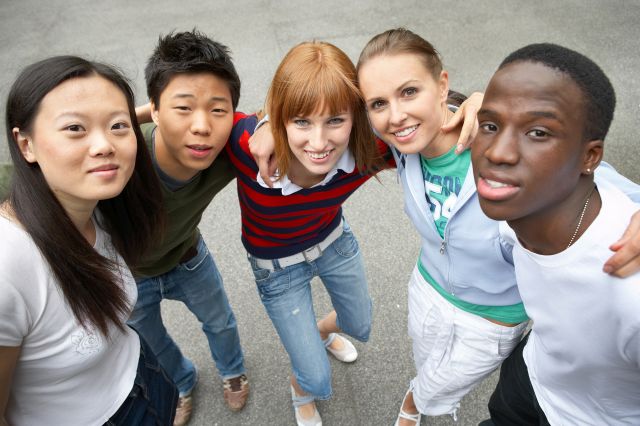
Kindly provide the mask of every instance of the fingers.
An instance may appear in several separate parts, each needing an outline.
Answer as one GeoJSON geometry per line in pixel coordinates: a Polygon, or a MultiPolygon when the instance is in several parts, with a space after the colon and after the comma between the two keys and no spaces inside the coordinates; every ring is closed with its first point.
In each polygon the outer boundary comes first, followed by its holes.
{"type": "Polygon", "coordinates": [[[469,148],[478,130],[478,126],[477,113],[482,104],[484,94],[479,92],[474,92],[460,107],[449,121],[442,127],[442,131],[446,133],[458,127],[462,122],[462,126],[456,146],[455,154],[459,154],[469,148]]]}
{"type": "Polygon", "coordinates": [[[271,175],[272,177],[277,169],[273,155],[274,149],[274,142],[269,123],[267,122],[255,131],[249,140],[249,149],[259,169],[259,173],[264,182],[270,187],[272,187],[271,175]]]}
{"type": "Polygon", "coordinates": [[[446,133],[458,127],[458,126],[464,119],[464,109],[462,105],[447,122],[441,128],[442,131],[446,133]]]}
{"type": "Polygon", "coordinates": [[[269,159],[268,165],[268,169],[267,171],[268,175],[266,180],[267,184],[269,187],[273,187],[272,184],[271,176],[275,176],[277,169],[277,163],[274,156],[272,155],[269,159]]]}
{"type": "Polygon", "coordinates": [[[259,170],[259,174],[265,183],[270,187],[272,187],[272,183],[270,177],[273,174],[270,174],[270,164],[273,160],[271,155],[262,153],[260,149],[260,145],[254,141],[257,141],[253,135],[249,140],[249,150],[253,157],[257,165],[259,170]]]}
{"type": "Polygon", "coordinates": [[[620,277],[626,277],[640,271],[640,211],[634,214],[629,225],[620,239],[610,246],[611,250],[617,252],[604,264],[603,271],[612,275],[620,277]]]}
{"type": "Polygon", "coordinates": [[[469,148],[478,131],[479,125],[477,119],[477,109],[473,106],[468,106],[466,110],[465,117],[459,137],[457,143],[455,152],[458,154],[469,148]]]}
{"type": "Polygon", "coordinates": [[[272,183],[271,178],[275,172],[275,160],[271,157],[262,157],[259,159],[255,159],[259,169],[259,173],[264,182],[271,188],[274,187],[272,183]],[[273,172],[271,172],[272,166],[273,168],[273,172]]]}
{"type": "Polygon", "coordinates": [[[623,251],[619,251],[607,261],[603,270],[611,275],[622,278],[628,277],[640,271],[640,256],[631,257],[623,251]]]}

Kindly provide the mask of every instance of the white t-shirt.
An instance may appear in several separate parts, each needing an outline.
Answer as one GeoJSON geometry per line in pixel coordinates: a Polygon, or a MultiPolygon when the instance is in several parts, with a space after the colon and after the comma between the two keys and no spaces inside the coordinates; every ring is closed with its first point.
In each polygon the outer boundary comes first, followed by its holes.
{"type": "MultiPolygon", "coordinates": [[[[605,182],[599,182],[598,188],[602,201],[602,207],[596,219],[572,246],[558,254],[546,256],[530,252],[516,242],[513,253],[518,287],[528,315],[533,321],[532,331],[523,354],[537,399],[551,425],[640,425],[640,274],[624,279],[614,278],[602,272],[603,264],[613,253],[607,248],[622,235],[632,215],[639,208],[623,194],[605,182]]],[[[500,229],[506,239],[516,240],[513,231],[505,223],[500,229]]]]}
{"type": "MultiPolygon", "coordinates": [[[[81,327],[74,316],[42,255],[26,232],[5,218],[0,217],[0,315],[0,346],[13,347],[22,346],[14,375],[5,417],[11,425],[101,425],[115,413],[131,391],[136,374],[140,347],[138,335],[127,326],[123,332],[112,326],[108,340],[99,331],[81,327]]],[[[96,225],[96,241],[94,248],[102,255],[117,261],[131,310],[137,298],[136,285],[131,273],[113,247],[108,235],[96,225]]]]}

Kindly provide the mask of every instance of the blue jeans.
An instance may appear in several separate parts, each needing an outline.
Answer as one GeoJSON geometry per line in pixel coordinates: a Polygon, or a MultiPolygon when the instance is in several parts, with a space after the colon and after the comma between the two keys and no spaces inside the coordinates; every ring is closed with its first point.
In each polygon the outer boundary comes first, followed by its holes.
{"type": "Polygon", "coordinates": [[[259,293],[263,304],[290,358],[294,375],[301,388],[316,399],[328,399],[331,395],[331,369],[325,347],[318,330],[313,306],[310,282],[314,276],[318,276],[322,281],[330,297],[337,314],[337,325],[345,333],[361,341],[367,341],[371,330],[372,306],[368,290],[363,261],[360,254],[357,241],[345,220],[343,226],[343,234],[326,249],[319,258],[310,262],[303,262],[281,269],[277,260],[273,261],[274,271],[257,267],[255,259],[249,255],[259,293]]]}
{"type": "Polygon", "coordinates": [[[197,255],[184,263],[179,264],[171,270],[163,275],[137,280],[138,294],[137,302],[129,322],[146,340],[162,366],[177,386],[181,396],[189,394],[197,382],[197,375],[195,367],[191,361],[185,357],[168,333],[162,321],[160,303],[164,298],[182,301],[202,324],[202,328],[207,338],[212,356],[220,375],[224,379],[236,377],[245,373],[242,351],[235,317],[229,304],[223,285],[222,278],[204,241],[200,235],[197,245],[197,255]]]}
{"type": "Polygon", "coordinates": [[[136,377],[131,392],[115,414],[106,422],[105,426],[126,425],[151,426],[172,426],[178,399],[178,391],[175,385],[162,369],[153,353],[144,340],[140,338],[141,345],[136,377]]]}

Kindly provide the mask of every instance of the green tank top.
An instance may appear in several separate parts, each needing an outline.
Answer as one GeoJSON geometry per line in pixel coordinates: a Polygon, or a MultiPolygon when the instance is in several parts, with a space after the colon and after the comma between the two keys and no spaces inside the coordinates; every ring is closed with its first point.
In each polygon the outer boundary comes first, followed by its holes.
{"type": "Polygon", "coordinates": [[[444,290],[433,278],[422,264],[419,259],[417,265],[422,276],[440,295],[452,304],[462,310],[479,316],[485,318],[511,324],[517,324],[529,320],[522,302],[514,305],[498,306],[490,306],[474,304],[460,299],[444,290]]]}

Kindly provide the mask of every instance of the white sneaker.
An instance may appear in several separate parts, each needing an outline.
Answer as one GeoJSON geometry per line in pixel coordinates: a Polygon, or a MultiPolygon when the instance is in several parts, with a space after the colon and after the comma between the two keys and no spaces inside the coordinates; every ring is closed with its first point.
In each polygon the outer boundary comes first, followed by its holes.
{"type": "Polygon", "coordinates": [[[347,363],[353,362],[358,358],[358,353],[356,349],[352,343],[348,340],[340,335],[336,333],[331,333],[325,341],[324,340],[325,347],[334,357],[340,361],[347,363]],[[339,339],[343,342],[343,347],[338,350],[331,348],[330,346],[334,339],[339,339]]]}

